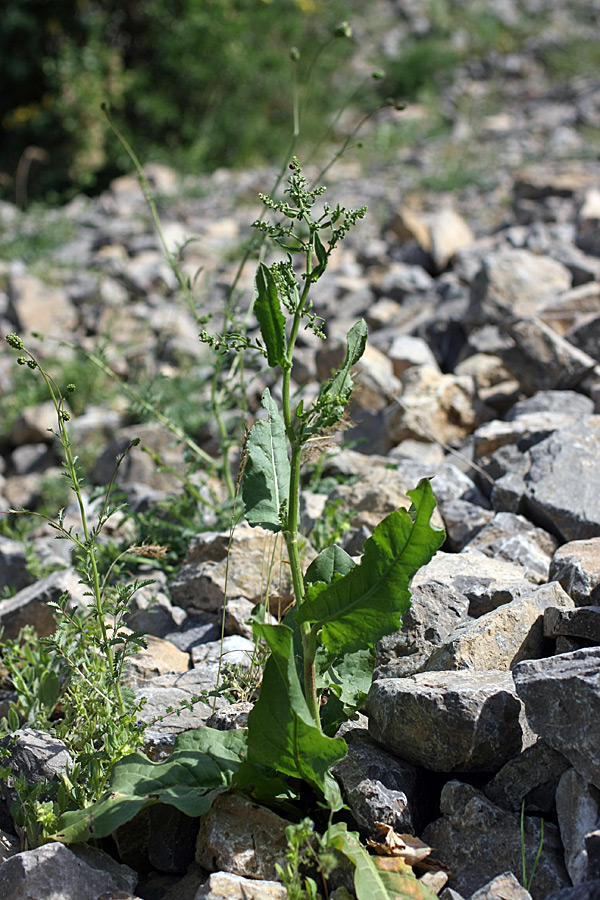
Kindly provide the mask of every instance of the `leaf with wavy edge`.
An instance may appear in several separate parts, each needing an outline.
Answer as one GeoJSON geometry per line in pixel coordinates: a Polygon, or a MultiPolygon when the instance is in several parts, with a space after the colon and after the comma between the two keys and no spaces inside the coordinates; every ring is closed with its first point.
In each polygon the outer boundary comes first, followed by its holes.
{"type": "Polygon", "coordinates": [[[373,645],[384,636],[400,629],[402,614],[410,606],[410,583],[415,572],[429,561],[442,544],[445,537],[444,530],[431,526],[430,521],[436,502],[428,479],[422,479],[416,489],[406,492],[413,502],[409,511],[401,509],[390,514],[376,527],[372,535],[365,543],[362,560],[342,577],[335,579],[328,585],[322,582],[308,585],[305,600],[295,614],[297,623],[309,623],[314,630],[321,630],[322,645],[335,656],[373,645]]]}

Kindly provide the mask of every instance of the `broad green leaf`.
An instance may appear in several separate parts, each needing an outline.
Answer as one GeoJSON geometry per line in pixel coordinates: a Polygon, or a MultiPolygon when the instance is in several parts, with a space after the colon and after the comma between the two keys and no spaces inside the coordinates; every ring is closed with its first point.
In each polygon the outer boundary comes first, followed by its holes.
{"type": "Polygon", "coordinates": [[[255,298],[254,309],[260,328],[267,352],[267,359],[269,367],[285,366],[287,343],[285,328],[285,318],[281,310],[276,282],[269,268],[263,263],[259,263],[255,278],[255,298]]]}
{"type": "Polygon", "coordinates": [[[343,654],[332,661],[331,656],[323,647],[317,649],[317,672],[316,677],[318,694],[325,690],[329,696],[320,711],[323,730],[328,734],[335,734],[340,725],[348,721],[355,712],[363,707],[371,684],[376,657],[374,648],[368,648],[351,653],[343,654]]]}
{"type": "Polygon", "coordinates": [[[321,388],[316,403],[318,417],[313,427],[315,431],[326,427],[330,427],[339,421],[351,396],[354,384],[349,371],[360,359],[364,352],[368,335],[367,324],[361,319],[351,328],[346,337],[347,345],[346,355],[343,364],[321,388]]]}
{"type": "Polygon", "coordinates": [[[347,857],[355,865],[354,884],[357,900],[437,900],[437,895],[428,887],[420,883],[415,877],[410,867],[406,866],[404,871],[387,871],[377,866],[377,857],[371,856],[365,847],[361,844],[357,833],[347,831],[347,823],[337,823],[329,828],[326,835],[329,844],[347,857]]]}
{"type": "Polygon", "coordinates": [[[242,483],[242,495],[246,508],[245,516],[250,525],[255,526],[259,525],[277,533],[282,529],[281,515],[282,507],[287,500],[289,491],[290,466],[288,457],[284,423],[267,387],[262,395],[262,404],[268,413],[268,421],[257,420],[251,430],[247,443],[247,460],[242,483]]]}
{"type": "Polygon", "coordinates": [[[305,601],[295,614],[298,623],[308,623],[315,629],[321,629],[321,642],[335,657],[373,645],[384,636],[400,629],[402,613],[410,606],[410,583],[415,572],[429,561],[442,544],[445,536],[443,529],[435,528],[429,523],[436,503],[429,481],[422,478],[417,488],[407,492],[413,503],[409,512],[402,509],[391,513],[375,529],[372,536],[365,543],[362,560],[343,577],[328,585],[317,583],[308,587],[305,601]]]}
{"type": "Polygon", "coordinates": [[[344,740],[327,737],[313,721],[304,696],[296,668],[293,649],[293,631],[285,625],[262,625],[253,623],[255,636],[266,640],[271,652],[264,670],[260,696],[248,718],[248,759],[250,763],[267,766],[281,773],[304,780],[323,793],[331,809],[340,809],[342,804],[338,786],[328,770],[346,755],[347,749],[344,740]]]}
{"type": "Polygon", "coordinates": [[[315,559],[310,564],[305,574],[305,584],[320,582],[330,584],[333,579],[334,575],[344,576],[354,567],[355,562],[344,549],[334,544],[321,551],[315,559]]]}
{"type": "Polygon", "coordinates": [[[48,837],[66,843],[79,842],[107,836],[147,806],[163,803],[173,806],[189,816],[200,816],[208,811],[217,795],[229,789],[246,747],[246,732],[241,730],[225,732],[207,728],[187,732],[177,738],[173,752],[167,760],[155,763],[139,752],[122,759],[113,767],[109,791],[98,801],[86,809],[64,813],[59,820],[56,832],[48,837]]]}

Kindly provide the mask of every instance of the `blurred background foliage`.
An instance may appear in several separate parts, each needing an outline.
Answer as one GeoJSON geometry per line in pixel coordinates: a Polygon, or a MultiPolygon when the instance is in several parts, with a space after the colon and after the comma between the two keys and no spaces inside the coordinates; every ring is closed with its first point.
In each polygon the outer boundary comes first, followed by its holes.
{"type": "Polygon", "coordinates": [[[16,181],[29,178],[28,198],[56,202],[78,191],[96,192],[130,166],[101,113],[100,104],[106,101],[119,125],[143,160],[165,161],[190,172],[280,159],[292,133],[292,85],[295,65],[290,58],[290,47],[299,48],[298,81],[302,85],[317,54],[310,82],[319,102],[304,104],[304,125],[308,132],[324,124],[336,101],[324,84],[331,86],[351,50],[350,41],[333,39],[335,26],[353,4],[334,0],[111,0],[4,0],[0,36],[0,128],[0,188],[7,199],[14,199],[16,181]],[[328,42],[327,52],[318,52],[328,42]]]}
{"type": "MultiPolygon", "coordinates": [[[[589,0],[572,0],[569,15],[581,25],[575,41],[548,14],[543,24],[527,3],[516,3],[508,18],[486,0],[422,0],[418,8],[420,31],[405,29],[409,17],[400,2],[381,3],[341,0],[4,0],[0,37],[0,196],[23,206],[28,202],[63,203],[79,192],[98,193],[116,176],[131,170],[129,159],[112,133],[99,107],[106,101],[118,126],[144,162],[165,162],[185,173],[207,172],[219,167],[253,166],[282,161],[292,136],[294,83],[298,84],[301,108],[300,154],[317,143],[350,97],[353,113],[339,121],[342,131],[391,97],[428,107],[428,130],[450,128],[439,103],[440,87],[465,61],[527,51],[552,81],[596,74],[600,61],[594,6],[589,0]],[[335,38],[336,26],[347,18],[355,37],[335,38]],[[371,72],[381,67],[385,76],[373,81],[371,72]],[[400,26],[402,40],[392,39],[400,26]]],[[[387,116],[371,134],[370,146],[381,156],[381,143],[392,148],[415,139],[415,126],[387,116]]],[[[502,88],[499,84],[498,107],[502,107],[502,88]]]]}

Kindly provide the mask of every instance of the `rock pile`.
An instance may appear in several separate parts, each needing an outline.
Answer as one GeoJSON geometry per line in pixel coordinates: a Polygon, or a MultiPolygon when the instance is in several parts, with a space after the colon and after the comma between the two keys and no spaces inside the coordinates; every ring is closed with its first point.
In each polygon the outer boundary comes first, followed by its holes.
{"type": "MultiPolygon", "coordinates": [[[[441,900],[598,900],[600,892],[600,175],[592,162],[551,162],[500,171],[493,190],[439,198],[422,194],[420,207],[403,201],[407,183],[395,168],[367,181],[346,170],[335,191],[350,205],[369,203],[372,213],[364,228],[350,236],[319,286],[316,311],[327,320],[327,345],[303,335],[294,374],[299,389],[310,391],[339,362],[343,334],[359,315],[370,324],[370,347],[360,366],[347,437],[356,442],[354,450],[339,448],[325,459],[322,475],[338,485],[326,494],[304,490],[302,516],[307,535],[328,508],[345,511],[348,526],[341,539],[348,552],[359,555],[366,536],[386,513],[408,503],[405,491],[430,475],[447,537],[445,548],[413,580],[413,603],[399,632],[383,640],[364,715],[344,729],[350,752],[335,772],[361,834],[372,837],[379,821],[424,839],[453,874],[449,884],[437,883],[441,900]],[[530,893],[520,886],[522,848],[530,871],[540,843],[543,819],[543,849],[530,893]],[[497,205],[501,189],[512,206],[497,205]]],[[[184,358],[201,368],[210,364],[191,314],[176,301],[177,283],[161,252],[135,180],[123,177],[96,201],[80,197],[45,221],[69,221],[72,238],[45,258],[44,269],[18,261],[1,265],[0,325],[4,333],[42,331],[89,345],[110,334],[107,358],[123,378],[136,372],[171,374],[184,358]]],[[[96,851],[52,845],[21,853],[7,809],[11,792],[2,785],[0,895],[4,898],[48,898],[59,881],[66,897],[189,898],[282,898],[284,889],[273,881],[285,823],[273,814],[228,796],[200,824],[160,806],[115,835],[120,864],[96,851]]],[[[170,581],[160,572],[131,609],[131,625],[151,635],[129,672],[132,686],[148,700],[144,713],[148,722],[216,681],[228,535],[210,529],[193,537],[181,571],[170,581]]],[[[160,199],[166,238],[171,247],[195,235],[185,254],[184,271],[202,270],[199,291],[203,315],[220,311],[235,267],[230,261],[256,213],[255,195],[266,187],[264,173],[220,173],[186,186],[169,170],[156,166],[147,170],[160,199]]],[[[133,454],[120,472],[120,485],[133,503],[150,505],[176,489],[183,454],[158,423],[132,429],[122,408],[91,405],[73,424],[74,442],[96,449],[92,478],[100,484],[134,431],[167,465],[159,472],[147,455],[133,454]]],[[[60,569],[36,582],[21,543],[0,536],[0,588],[12,594],[0,601],[0,621],[7,639],[28,623],[42,636],[54,628],[46,605],[68,589],[76,600],[82,590],[64,547],[39,531],[28,552],[60,569]]],[[[24,409],[1,440],[0,508],[32,505],[58,462],[47,428],[55,426],[46,404],[24,409]]],[[[261,567],[269,536],[258,529],[239,527],[231,548],[225,650],[228,660],[245,666],[253,647],[246,619],[262,593],[261,567]]],[[[243,726],[248,709],[229,708],[223,700],[215,712],[204,704],[165,718],[148,732],[147,748],[155,757],[168,752],[176,733],[207,723],[224,728],[243,726]]],[[[55,775],[65,752],[24,728],[11,748],[10,766],[33,781],[55,775]]],[[[540,141],[546,108],[555,110],[547,128],[567,139],[575,124],[556,123],[563,106],[548,96],[536,109],[540,141]]],[[[2,203],[2,227],[30,228],[29,217],[2,203]]],[[[271,610],[285,607],[291,591],[284,578],[271,584],[271,610]]],[[[0,357],[0,384],[6,393],[14,389],[13,359],[0,357]]],[[[516,124],[501,133],[513,150],[524,143],[516,124]]],[[[586,86],[575,108],[599,116],[586,86]]],[[[262,375],[248,389],[251,409],[257,405],[262,375]]],[[[0,715],[6,712],[11,686],[0,692],[0,715]]],[[[215,436],[208,428],[202,446],[213,452],[215,436]]],[[[238,285],[249,290],[252,273],[246,272],[238,285]]]]}

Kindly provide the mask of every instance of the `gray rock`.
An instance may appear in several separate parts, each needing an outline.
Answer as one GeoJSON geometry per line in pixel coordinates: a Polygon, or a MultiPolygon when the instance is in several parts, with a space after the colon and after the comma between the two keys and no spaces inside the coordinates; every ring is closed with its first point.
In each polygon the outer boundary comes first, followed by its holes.
{"type": "Polygon", "coordinates": [[[569,541],[596,537],[600,529],[600,461],[597,451],[600,435],[600,415],[583,418],[575,425],[555,432],[545,440],[530,449],[531,466],[525,477],[525,489],[524,502],[527,516],[541,526],[557,534],[565,541],[569,541]]]}
{"type": "Polygon", "coordinates": [[[600,828],[600,791],[589,784],[575,769],[571,768],[564,773],[559,783],[556,795],[556,809],[561,836],[565,851],[565,864],[573,884],[579,884],[593,877],[588,864],[588,852],[586,844],[587,835],[600,828]]]}
{"type": "Polygon", "coordinates": [[[267,880],[276,878],[275,864],[285,865],[284,857],[287,844],[285,829],[290,823],[273,812],[235,793],[229,793],[218,796],[208,813],[201,817],[196,847],[196,861],[209,870],[223,870],[243,877],[267,880]]]}
{"type": "Polygon", "coordinates": [[[544,900],[599,900],[600,896],[600,878],[583,884],[567,888],[553,892],[544,900]]]}
{"type": "Polygon", "coordinates": [[[585,848],[587,855],[587,861],[588,873],[590,880],[594,880],[600,878],[600,828],[587,834],[585,838],[585,848]]]}
{"type": "MultiPolygon", "coordinates": [[[[423,833],[422,840],[435,847],[437,856],[451,867],[454,874],[453,888],[468,897],[496,877],[499,870],[506,872],[521,872],[522,866],[521,852],[522,840],[519,814],[509,813],[494,806],[480,791],[469,785],[452,780],[443,788],[440,804],[442,817],[429,825],[423,833]]],[[[545,822],[543,851],[531,887],[532,900],[542,900],[552,891],[570,884],[562,857],[562,847],[556,826],[545,822]]],[[[541,832],[540,820],[525,816],[523,832],[527,871],[531,871],[540,844],[541,832]]]]}
{"type": "Polygon", "coordinates": [[[347,756],[332,769],[333,773],[341,784],[343,795],[363,835],[374,838],[379,830],[376,823],[381,822],[389,825],[397,832],[414,834],[422,826],[427,807],[426,787],[414,766],[391,755],[378,746],[363,729],[350,729],[343,734],[349,748],[347,756]]]}
{"type": "Polygon", "coordinates": [[[509,759],[519,753],[530,740],[510,672],[427,672],[400,679],[386,678],[373,682],[366,702],[370,734],[390,752],[416,765],[440,772],[479,771],[496,771],[509,759]]]}
{"type": "Polygon", "coordinates": [[[472,286],[471,303],[469,314],[474,322],[504,323],[506,319],[514,316],[535,315],[555,296],[571,286],[570,272],[562,265],[549,257],[537,256],[526,250],[518,249],[507,249],[491,254],[484,260],[472,286]]]}
{"type": "Polygon", "coordinates": [[[255,645],[253,641],[240,635],[230,635],[224,639],[200,644],[192,648],[191,654],[193,666],[196,668],[218,663],[219,659],[225,664],[241,666],[250,670],[255,651],[255,645]]]}
{"type": "Polygon", "coordinates": [[[565,544],[555,552],[550,567],[549,578],[558,581],[572,598],[577,606],[597,605],[600,601],[600,538],[590,538],[589,540],[571,541],[565,544]]]}
{"type": "Polygon", "coordinates": [[[115,864],[108,856],[109,862],[100,864],[98,856],[94,857],[95,862],[83,861],[64,845],[58,842],[43,845],[33,850],[26,851],[11,857],[0,868],[0,895],[6,900],[97,900],[102,895],[112,892],[125,892],[129,898],[137,883],[137,875],[129,867],[115,864]]]}
{"type": "Polygon", "coordinates": [[[531,894],[518,881],[512,872],[508,872],[498,876],[472,894],[470,900],[531,900],[531,894]]]}
{"type": "Polygon", "coordinates": [[[541,584],[553,579],[549,578],[550,563],[558,541],[544,529],[537,528],[524,517],[507,512],[498,512],[484,527],[479,530],[463,549],[468,550],[476,549],[493,559],[502,559],[522,565],[529,580],[541,584]]]}
{"type": "Polygon", "coordinates": [[[547,637],[554,638],[561,636],[579,638],[593,643],[600,644],[600,606],[587,606],[574,609],[566,609],[550,608],[546,610],[544,618],[544,632],[547,637]]]}
{"type": "Polygon", "coordinates": [[[216,707],[225,706],[227,701],[219,697],[194,702],[194,698],[202,695],[203,691],[213,691],[216,685],[218,668],[216,662],[179,674],[165,674],[150,679],[136,691],[136,696],[146,698],[146,703],[138,717],[150,726],[155,739],[159,736],[172,736],[184,731],[203,726],[216,707]],[[174,712],[167,713],[169,706],[174,712]],[[185,705],[192,703],[192,709],[185,705]]]}
{"type": "Polygon", "coordinates": [[[600,789],[600,648],[593,647],[541,660],[523,662],[512,671],[517,692],[525,706],[527,717],[533,729],[544,738],[549,745],[563,754],[579,772],[600,789]]]}
{"type": "Polygon", "coordinates": [[[222,708],[214,712],[205,723],[208,727],[224,731],[242,729],[247,727],[248,715],[252,711],[254,704],[250,702],[242,701],[222,708]]]}
{"type": "Polygon", "coordinates": [[[287,896],[287,891],[281,883],[273,881],[260,881],[225,872],[212,873],[207,881],[198,891],[195,895],[194,900],[285,900],[287,896]]]}
{"type": "Polygon", "coordinates": [[[527,389],[539,388],[549,390],[575,388],[595,368],[596,360],[576,347],[539,319],[532,317],[518,320],[509,327],[509,331],[516,344],[515,350],[504,351],[503,358],[506,364],[517,376],[523,387],[527,389]]]}
{"type": "Polygon", "coordinates": [[[492,559],[479,552],[452,554],[438,552],[428,564],[420,569],[413,579],[413,586],[428,582],[437,582],[451,587],[469,601],[469,614],[477,617],[513,600],[521,588],[528,583],[524,569],[507,561],[492,559]]]}
{"type": "Polygon", "coordinates": [[[490,456],[502,447],[516,445],[521,452],[549,436],[552,432],[562,427],[567,427],[577,421],[578,416],[566,413],[557,413],[542,411],[519,416],[513,420],[507,421],[495,419],[479,427],[473,434],[473,444],[475,457],[481,461],[485,461],[485,457],[490,456]]]}
{"type": "Polygon", "coordinates": [[[11,598],[0,601],[0,624],[4,629],[4,639],[14,639],[22,627],[30,624],[40,636],[46,636],[55,632],[56,624],[49,602],[58,602],[63,592],[69,592],[73,603],[86,607],[89,598],[84,595],[85,588],[80,584],[80,576],[73,568],[53,573],[21,590],[11,598]]]}
{"type": "Polygon", "coordinates": [[[511,421],[520,416],[540,412],[548,412],[559,414],[575,415],[577,418],[593,414],[593,402],[583,394],[570,390],[538,390],[535,394],[515,404],[506,415],[506,420],[511,421]]]}
{"type": "Polygon", "coordinates": [[[426,665],[426,671],[455,670],[510,670],[522,660],[538,658],[544,655],[544,611],[550,606],[554,608],[564,608],[572,605],[572,601],[557,582],[538,586],[524,586],[515,592],[515,598],[473,621],[466,622],[459,625],[444,644],[434,650],[426,665]]]}
{"type": "Polygon", "coordinates": [[[10,539],[0,535],[0,593],[7,589],[17,592],[28,585],[34,580],[28,572],[26,554],[23,544],[19,541],[10,539]]]}
{"type": "Polygon", "coordinates": [[[447,547],[454,551],[460,551],[466,545],[489,523],[493,516],[492,511],[464,500],[459,499],[444,503],[441,509],[442,516],[447,536],[447,547]]]}
{"type": "Polygon", "coordinates": [[[569,767],[569,763],[562,754],[550,747],[541,737],[532,745],[524,749],[522,753],[508,761],[484,788],[484,793],[494,804],[508,811],[519,812],[524,800],[526,812],[535,815],[544,815],[553,814],[555,809],[555,794],[560,778],[569,767]]]}
{"type": "Polygon", "coordinates": [[[419,660],[419,666],[428,658],[434,648],[447,639],[457,625],[468,617],[469,599],[451,585],[445,584],[443,580],[433,577],[428,581],[422,569],[413,579],[411,605],[402,618],[402,628],[397,632],[382,639],[377,646],[378,662],[393,662],[399,658],[419,660]]]}
{"type": "Polygon", "coordinates": [[[0,739],[0,749],[8,756],[2,758],[2,766],[8,768],[10,773],[7,779],[0,780],[0,826],[13,830],[10,814],[10,806],[18,797],[14,786],[16,777],[22,777],[27,785],[49,782],[57,779],[72,761],[71,757],[64,743],[43,732],[28,728],[23,728],[0,739]]]}

